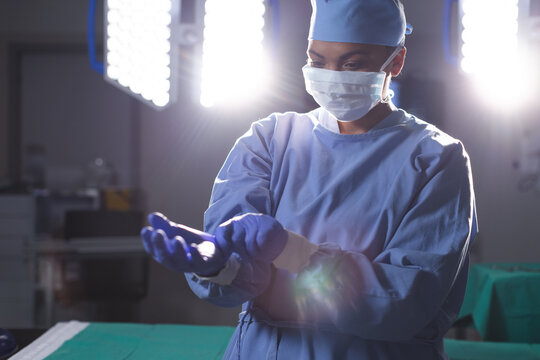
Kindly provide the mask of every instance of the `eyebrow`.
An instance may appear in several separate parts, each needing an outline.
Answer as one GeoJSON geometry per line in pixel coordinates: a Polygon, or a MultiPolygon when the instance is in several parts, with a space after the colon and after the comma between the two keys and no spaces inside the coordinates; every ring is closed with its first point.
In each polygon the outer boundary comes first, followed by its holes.
{"type": "MultiPolygon", "coordinates": [[[[340,56],[339,59],[342,60],[350,57],[354,55],[368,55],[368,51],[364,50],[354,50],[340,56]]],[[[322,59],[326,58],[321,54],[315,51],[310,49],[309,51],[308,49],[308,55],[314,55],[322,59]]]]}

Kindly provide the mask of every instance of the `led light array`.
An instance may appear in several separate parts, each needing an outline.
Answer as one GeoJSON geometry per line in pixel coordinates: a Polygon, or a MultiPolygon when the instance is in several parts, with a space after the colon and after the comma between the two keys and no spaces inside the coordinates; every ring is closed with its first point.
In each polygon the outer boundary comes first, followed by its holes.
{"type": "Polygon", "coordinates": [[[461,50],[462,54],[461,69],[467,73],[475,73],[496,71],[515,63],[518,44],[518,0],[462,0],[462,46],[461,50]]]}
{"type": "Polygon", "coordinates": [[[263,35],[265,9],[264,0],[206,0],[205,8],[201,90],[200,102],[203,106],[208,107],[218,104],[231,103],[248,100],[264,87],[266,66],[264,65],[263,46],[263,35]]]}
{"type": "Polygon", "coordinates": [[[172,48],[171,43],[171,29],[173,0],[108,0],[106,4],[106,23],[105,76],[115,84],[126,89],[158,107],[165,107],[171,100],[171,75],[173,71],[171,67],[172,48]]]}
{"type": "Polygon", "coordinates": [[[462,45],[461,50],[462,55],[461,68],[465,73],[469,74],[475,86],[486,104],[497,111],[512,114],[534,101],[535,86],[537,81],[530,69],[535,68],[534,59],[523,44],[520,13],[520,4],[518,0],[461,0],[462,45]]]}

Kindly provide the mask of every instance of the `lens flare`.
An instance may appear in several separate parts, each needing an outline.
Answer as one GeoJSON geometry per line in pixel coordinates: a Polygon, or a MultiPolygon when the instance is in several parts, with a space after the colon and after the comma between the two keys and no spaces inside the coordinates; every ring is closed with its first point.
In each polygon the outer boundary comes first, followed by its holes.
{"type": "Polygon", "coordinates": [[[346,294],[340,290],[344,288],[342,277],[333,271],[334,266],[326,264],[319,264],[303,271],[297,278],[295,289],[295,297],[300,319],[313,319],[314,317],[322,320],[327,317],[334,317],[336,316],[342,302],[341,296],[346,294]]]}

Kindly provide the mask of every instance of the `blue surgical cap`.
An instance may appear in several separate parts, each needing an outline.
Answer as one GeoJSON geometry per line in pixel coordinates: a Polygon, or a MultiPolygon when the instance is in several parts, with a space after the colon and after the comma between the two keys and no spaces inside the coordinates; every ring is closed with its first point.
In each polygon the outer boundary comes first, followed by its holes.
{"type": "Polygon", "coordinates": [[[341,42],[397,46],[404,44],[406,32],[410,33],[405,17],[403,6],[399,0],[311,0],[313,10],[309,35],[308,39],[335,42],[341,42]]]}

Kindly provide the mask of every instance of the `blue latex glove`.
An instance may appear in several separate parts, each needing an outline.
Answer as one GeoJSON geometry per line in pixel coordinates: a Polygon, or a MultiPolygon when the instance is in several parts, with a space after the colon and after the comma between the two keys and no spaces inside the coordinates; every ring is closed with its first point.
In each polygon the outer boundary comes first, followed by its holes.
{"type": "Polygon", "coordinates": [[[15,352],[18,348],[18,347],[15,340],[13,336],[8,330],[0,328],[0,358],[3,359],[8,357],[15,352]]]}
{"type": "Polygon", "coordinates": [[[214,237],[208,234],[170,221],[163,215],[159,213],[151,213],[148,218],[151,226],[143,228],[141,232],[142,241],[146,251],[157,261],[171,270],[178,272],[190,272],[205,276],[216,275],[224,266],[227,260],[230,255],[230,251],[223,252],[219,247],[215,246],[214,237]]]}
{"type": "Polygon", "coordinates": [[[231,249],[243,258],[252,260],[268,262],[269,263],[281,254],[287,242],[288,235],[279,222],[269,215],[249,213],[243,215],[237,216],[223,223],[216,229],[215,236],[216,245],[221,249],[231,249]]]}

